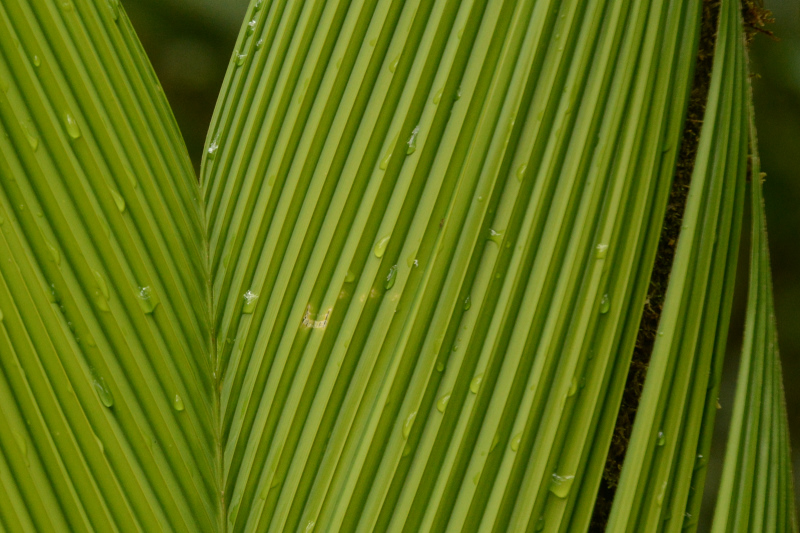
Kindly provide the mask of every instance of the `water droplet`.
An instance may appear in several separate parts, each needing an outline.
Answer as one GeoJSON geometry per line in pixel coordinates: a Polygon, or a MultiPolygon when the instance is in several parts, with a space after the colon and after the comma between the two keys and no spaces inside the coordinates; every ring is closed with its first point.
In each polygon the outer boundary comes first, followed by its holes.
{"type": "Polygon", "coordinates": [[[111,12],[111,13],[113,20],[117,21],[119,17],[119,0],[107,0],[107,4],[111,12]]]}
{"type": "Polygon", "coordinates": [[[462,94],[462,90],[460,86],[459,86],[456,93],[455,98],[455,100],[459,100],[461,98],[462,94]]]}
{"type": "Polygon", "coordinates": [[[442,95],[443,95],[443,88],[440,88],[435,94],[433,97],[432,102],[434,105],[438,105],[440,103],[442,95]]]}
{"type": "Polygon", "coordinates": [[[444,371],[444,364],[442,361],[438,361],[436,365],[436,370],[441,373],[442,372],[444,371]]]}
{"type": "Polygon", "coordinates": [[[408,438],[415,419],[417,415],[416,411],[408,415],[408,416],[404,422],[403,427],[403,437],[408,438]]]}
{"type": "Polygon", "coordinates": [[[540,516],[537,521],[535,529],[535,531],[542,531],[544,528],[545,523],[544,518],[543,516],[540,516]]]}
{"type": "Polygon", "coordinates": [[[516,174],[518,182],[522,182],[528,165],[527,164],[523,164],[518,167],[516,174]]]}
{"type": "Polygon", "coordinates": [[[252,314],[255,308],[256,302],[259,296],[248,289],[243,296],[244,302],[243,313],[248,314],[252,314]]]}
{"type": "Polygon", "coordinates": [[[96,297],[95,301],[99,309],[103,311],[109,311],[107,302],[109,298],[109,293],[107,285],[103,276],[98,271],[93,271],[94,276],[96,280],[98,288],[95,292],[96,297]]]}
{"type": "Polygon", "coordinates": [[[38,55],[34,55],[33,59],[33,63],[35,67],[39,67],[41,64],[41,60],[38,55]]]}
{"type": "Polygon", "coordinates": [[[518,451],[522,436],[522,433],[518,433],[518,434],[514,436],[511,440],[510,445],[510,449],[514,452],[518,451]]]}
{"type": "Polygon", "coordinates": [[[354,272],[352,272],[349,268],[346,274],[345,281],[347,283],[351,283],[355,280],[356,276],[354,272]]]}
{"type": "Polygon", "coordinates": [[[480,374],[475,375],[471,381],[470,384],[470,390],[473,394],[477,394],[481,384],[483,377],[483,373],[478,373],[480,374]]]}
{"type": "Polygon", "coordinates": [[[105,381],[104,378],[95,374],[93,377],[93,385],[97,393],[99,398],[103,404],[107,407],[112,407],[114,403],[113,395],[112,395],[111,391],[105,381]]]}
{"type": "Polygon", "coordinates": [[[207,155],[208,160],[214,160],[215,157],[219,147],[217,138],[216,140],[215,138],[209,146],[207,150],[207,151],[208,157],[207,155]]]}
{"type": "Polygon", "coordinates": [[[263,1],[265,0],[256,0],[253,10],[256,11],[260,10],[263,5],[263,1]]]}
{"type": "Polygon", "coordinates": [[[556,473],[553,473],[550,485],[550,491],[556,496],[560,498],[566,498],[571,488],[574,479],[574,475],[560,476],[556,473]]]}
{"type": "Polygon", "coordinates": [[[397,265],[393,265],[390,270],[386,278],[385,285],[385,289],[387,290],[391,289],[394,285],[397,275],[397,265]]]}
{"type": "Polygon", "coordinates": [[[254,32],[257,25],[257,19],[255,18],[248,22],[246,31],[246,35],[252,35],[254,32]]]}
{"type": "Polygon", "coordinates": [[[229,521],[231,525],[235,524],[236,517],[238,513],[240,503],[238,500],[237,502],[231,505],[229,513],[229,521]]]}
{"type": "Polygon", "coordinates": [[[503,231],[497,231],[493,229],[489,228],[489,240],[495,242],[499,247],[503,239],[504,233],[503,231]]]}
{"type": "Polygon", "coordinates": [[[402,453],[402,457],[407,457],[411,452],[411,446],[408,444],[406,444],[404,448],[402,453]]]}
{"type": "Polygon", "coordinates": [[[657,446],[662,446],[666,443],[665,435],[663,431],[659,431],[657,435],[657,446]]]}
{"type": "Polygon", "coordinates": [[[31,125],[26,125],[25,129],[28,142],[31,148],[35,151],[37,150],[39,143],[38,137],[35,134],[33,129],[31,125]]]}
{"type": "Polygon", "coordinates": [[[570,397],[575,395],[578,389],[577,379],[573,376],[573,377],[570,383],[570,387],[569,387],[567,396],[570,397]]]}
{"type": "Polygon", "coordinates": [[[141,307],[145,314],[151,314],[159,303],[152,290],[148,285],[144,287],[139,287],[137,294],[137,298],[141,307]]]}
{"type": "Polygon", "coordinates": [[[596,246],[595,251],[595,258],[598,259],[603,259],[606,257],[608,248],[608,244],[605,244],[601,243],[596,246]]]}
{"type": "Polygon", "coordinates": [[[610,300],[608,294],[604,294],[601,300],[600,306],[600,310],[599,308],[601,314],[605,314],[609,311],[610,307],[610,300]]]}
{"type": "Polygon", "coordinates": [[[255,46],[257,50],[261,48],[263,48],[262,47],[264,43],[264,38],[262,38],[257,41],[255,46]]]}
{"type": "Polygon", "coordinates": [[[407,144],[406,154],[409,155],[414,153],[416,149],[416,139],[420,129],[417,125],[412,132],[407,144]]]}
{"type": "Polygon", "coordinates": [[[696,455],[696,461],[695,463],[694,470],[698,470],[702,468],[706,465],[707,461],[705,457],[701,454],[696,455]]]}
{"type": "Polygon", "coordinates": [[[64,0],[60,3],[63,11],[67,12],[71,12],[72,10],[72,5],[68,0],[64,0]]]}
{"type": "Polygon", "coordinates": [[[315,522],[314,520],[310,520],[307,524],[304,531],[305,533],[309,533],[313,530],[315,526],[315,522]]]}
{"type": "Polygon", "coordinates": [[[397,144],[399,137],[399,131],[389,146],[386,154],[379,164],[379,168],[382,170],[386,170],[390,161],[392,155],[395,147],[397,144]]]}
{"type": "Polygon", "coordinates": [[[179,412],[184,411],[184,403],[181,397],[177,394],[175,394],[173,401],[173,406],[175,410],[179,412]]]}
{"type": "Polygon", "coordinates": [[[81,132],[78,124],[76,120],[70,113],[66,113],[65,118],[66,130],[69,136],[73,139],[77,139],[81,137],[81,132]]]}
{"type": "Polygon", "coordinates": [[[451,393],[446,393],[438,399],[437,404],[437,409],[440,413],[444,413],[451,396],[451,393]]]}
{"type": "Polygon", "coordinates": [[[387,235],[379,239],[376,243],[374,247],[374,253],[376,257],[381,258],[385,251],[391,235],[387,235]]]}
{"type": "Polygon", "coordinates": [[[394,73],[396,69],[399,62],[400,57],[399,55],[390,63],[389,68],[390,73],[394,73]]]}
{"type": "Polygon", "coordinates": [[[45,242],[49,250],[52,259],[54,263],[59,267],[61,263],[61,259],[60,254],[57,248],[47,240],[45,238],[45,242]]]}
{"type": "Polygon", "coordinates": [[[244,64],[247,54],[245,53],[237,53],[236,56],[235,62],[236,66],[240,66],[244,64]]]}
{"type": "Polygon", "coordinates": [[[659,492],[656,499],[657,506],[660,507],[662,506],[663,500],[665,494],[665,490],[667,485],[667,481],[664,481],[662,484],[659,492]]]}
{"type": "Polygon", "coordinates": [[[116,206],[120,213],[124,212],[126,208],[126,203],[124,199],[118,192],[113,189],[110,189],[113,200],[116,206]]]}

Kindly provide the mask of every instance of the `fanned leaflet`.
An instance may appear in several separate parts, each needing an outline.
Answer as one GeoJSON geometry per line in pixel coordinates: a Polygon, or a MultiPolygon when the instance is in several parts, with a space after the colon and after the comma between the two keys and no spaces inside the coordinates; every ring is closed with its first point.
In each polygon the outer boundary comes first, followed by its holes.
{"type": "Polygon", "coordinates": [[[748,109],[750,120],[750,142],[752,153],[752,226],[749,289],[744,339],[731,425],[723,467],[722,478],[711,531],[715,533],[739,531],[766,532],[798,532],[798,527],[791,476],[791,460],[781,366],[779,355],[774,313],[770,267],[760,168],[755,131],[752,122],[752,109],[748,109]]]}
{"type": "Polygon", "coordinates": [[[9,531],[209,530],[217,512],[208,323],[203,222],[198,190],[184,147],[164,97],[129,22],[116,0],[100,2],[77,0],[9,0],[0,5],[0,311],[0,394],[2,398],[0,453],[0,523],[9,531]]]}
{"type": "MultiPolygon", "coordinates": [[[[118,0],[9,0],[0,4],[0,443],[0,529],[12,531],[588,531],[637,337],[675,171],[702,21],[702,0],[252,0],[213,117],[198,185],[165,99],[118,0]]],[[[722,0],[712,79],[689,197],[653,357],[607,530],[644,531],[694,529],[702,487],[726,338],[744,201],[748,110],[742,25],[735,0],[722,0]]],[[[716,528],[726,531],[745,519],[767,531],[796,531],[782,390],[771,308],[762,213],[758,210],[746,350],[716,528]],[[747,511],[730,508],[732,500],[753,501],[747,511]],[[754,482],[754,468],[771,474],[754,482]]]]}
{"type": "Polygon", "coordinates": [[[742,212],[747,150],[745,91],[746,75],[742,42],[742,27],[737,3],[723,0],[720,7],[719,24],[711,82],[683,223],[659,325],[658,333],[608,526],[611,531],[678,530],[695,525],[698,516],[687,512],[687,500],[693,480],[692,471],[705,467],[705,457],[698,447],[703,411],[715,405],[716,397],[710,398],[706,391],[715,385],[710,379],[713,359],[724,355],[728,324],[719,320],[728,318],[729,295],[733,288],[742,212]]]}
{"type": "Polygon", "coordinates": [[[221,413],[224,489],[230,500],[227,525],[237,530],[445,530],[587,529],[612,430],[667,202],[696,51],[700,1],[594,2],[254,2],[241,33],[212,127],[201,177],[209,220],[216,332],[220,343],[221,413]]]}

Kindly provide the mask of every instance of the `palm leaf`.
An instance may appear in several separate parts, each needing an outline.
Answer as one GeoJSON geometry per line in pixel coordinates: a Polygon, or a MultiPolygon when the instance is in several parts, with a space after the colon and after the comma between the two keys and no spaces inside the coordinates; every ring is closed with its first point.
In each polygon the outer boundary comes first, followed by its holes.
{"type": "MultiPolygon", "coordinates": [[[[117,0],[14,1],[0,9],[0,101],[0,245],[9,261],[0,261],[0,399],[3,403],[0,439],[0,521],[8,530],[363,531],[518,530],[586,531],[590,526],[612,439],[671,199],[701,27],[709,22],[700,0],[309,1],[253,0],[240,34],[208,137],[199,186],[163,95],[117,0]]],[[[648,373],[608,525],[612,532],[693,527],[705,474],[697,455],[707,458],[729,318],[744,200],[749,111],[741,17],[733,0],[721,2],[713,69],[687,203],[648,373]]],[[[752,495],[755,522],[793,525],[786,428],[775,349],[767,363],[747,363],[741,382],[764,391],[766,415],[737,406],[719,515],[735,491],[752,495]],[[744,423],[757,428],[761,446],[740,443],[744,423]],[[755,465],[775,471],[769,482],[754,482],[755,465]]],[[[753,280],[769,298],[761,262],[753,280]]],[[[746,338],[775,338],[755,332],[755,306],[746,338]]]]}

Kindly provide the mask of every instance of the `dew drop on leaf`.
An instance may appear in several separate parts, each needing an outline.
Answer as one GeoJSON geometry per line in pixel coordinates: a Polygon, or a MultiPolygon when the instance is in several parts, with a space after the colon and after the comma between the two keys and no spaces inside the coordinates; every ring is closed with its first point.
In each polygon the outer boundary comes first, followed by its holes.
{"type": "Polygon", "coordinates": [[[596,245],[595,252],[595,258],[598,259],[603,259],[606,257],[608,248],[608,244],[605,244],[601,243],[596,245]]]}
{"type": "Polygon", "coordinates": [[[110,189],[112,197],[117,208],[120,213],[124,213],[126,207],[126,203],[124,199],[118,192],[113,189],[110,189]]]}
{"type": "Polygon", "coordinates": [[[259,296],[248,289],[243,296],[244,302],[243,313],[248,314],[252,314],[255,308],[256,303],[259,296]]]}
{"type": "Polygon", "coordinates": [[[407,143],[406,155],[410,155],[414,153],[416,149],[416,140],[420,129],[417,125],[412,132],[412,133],[407,143]]]}
{"type": "Polygon", "coordinates": [[[415,419],[417,415],[416,411],[409,414],[404,422],[403,427],[403,437],[408,438],[415,419]]]}
{"type": "Polygon", "coordinates": [[[238,500],[237,502],[231,505],[229,512],[229,523],[231,524],[235,524],[236,519],[238,512],[240,503],[238,500]]]}
{"type": "Polygon", "coordinates": [[[662,446],[666,443],[665,435],[663,431],[659,431],[657,437],[657,446],[662,446]]]}
{"type": "Polygon", "coordinates": [[[609,313],[608,312],[610,308],[610,300],[608,294],[604,294],[601,300],[600,307],[600,313],[603,314],[609,313]]]}
{"type": "Polygon", "coordinates": [[[394,285],[396,280],[397,274],[397,265],[393,265],[390,269],[385,282],[385,289],[387,290],[391,289],[394,285]]]}
{"type": "Polygon", "coordinates": [[[489,231],[489,240],[495,242],[499,247],[501,243],[503,238],[504,232],[502,231],[498,231],[490,228],[489,231]]]}
{"type": "Polygon", "coordinates": [[[566,498],[570,490],[575,477],[572,475],[561,476],[556,473],[553,473],[550,485],[550,491],[556,496],[560,498],[566,498]]]}
{"type": "Polygon", "coordinates": [[[208,158],[208,160],[213,160],[215,157],[218,150],[218,140],[216,139],[212,141],[207,150],[208,158]]]}
{"type": "Polygon", "coordinates": [[[444,413],[451,396],[451,393],[447,393],[442,396],[441,396],[437,402],[437,409],[440,413],[444,413]]]}
{"type": "Polygon", "coordinates": [[[517,170],[516,174],[518,182],[522,182],[526,171],[527,169],[527,164],[522,164],[517,170]]]}
{"type": "Polygon", "coordinates": [[[518,432],[511,440],[510,444],[510,448],[514,453],[518,450],[520,442],[521,442],[522,434],[518,432]]]}
{"type": "Polygon", "coordinates": [[[45,239],[45,243],[47,246],[51,256],[51,258],[56,265],[60,266],[61,262],[61,258],[60,253],[56,247],[49,241],[45,239]]]}
{"type": "Polygon", "coordinates": [[[173,401],[173,406],[176,411],[180,412],[184,411],[184,403],[180,395],[176,394],[175,395],[173,401]]]}
{"type": "Polygon", "coordinates": [[[139,287],[137,294],[138,301],[145,314],[151,314],[159,303],[151,287],[147,286],[143,287],[139,287]]]}
{"type": "Polygon", "coordinates": [[[345,277],[345,282],[348,283],[352,283],[355,279],[355,273],[348,269],[347,273],[345,277]]]}
{"type": "Polygon", "coordinates": [[[468,295],[465,300],[464,303],[463,310],[466,311],[470,309],[471,307],[471,297],[468,295]]]}
{"type": "Polygon", "coordinates": [[[470,390],[473,394],[477,394],[478,391],[482,382],[483,377],[483,373],[481,373],[474,376],[470,383],[470,390]]]}
{"type": "Polygon", "coordinates": [[[69,136],[73,139],[77,139],[81,137],[81,132],[78,124],[75,118],[69,113],[65,113],[65,120],[66,130],[69,136]]]}
{"type": "Polygon", "coordinates": [[[443,88],[440,88],[435,94],[432,100],[432,101],[434,105],[438,105],[441,99],[443,92],[443,88]]]}
{"type": "Polygon", "coordinates": [[[575,395],[578,389],[578,385],[577,380],[573,375],[573,377],[570,383],[570,387],[569,387],[567,396],[570,397],[575,395]]]}
{"type": "Polygon", "coordinates": [[[381,258],[385,251],[391,235],[387,235],[379,239],[376,243],[374,249],[374,253],[376,257],[381,258]]]}
{"type": "Polygon", "coordinates": [[[33,129],[31,125],[26,125],[25,129],[28,142],[31,148],[35,151],[38,149],[39,143],[38,137],[35,134],[33,129]]]}
{"type": "Polygon", "coordinates": [[[107,407],[111,407],[114,405],[114,401],[112,393],[108,386],[103,377],[95,375],[93,377],[93,385],[97,393],[99,398],[103,404],[107,407]]]}
{"type": "Polygon", "coordinates": [[[399,62],[400,56],[398,55],[391,63],[389,66],[389,72],[394,73],[396,69],[399,62]]]}

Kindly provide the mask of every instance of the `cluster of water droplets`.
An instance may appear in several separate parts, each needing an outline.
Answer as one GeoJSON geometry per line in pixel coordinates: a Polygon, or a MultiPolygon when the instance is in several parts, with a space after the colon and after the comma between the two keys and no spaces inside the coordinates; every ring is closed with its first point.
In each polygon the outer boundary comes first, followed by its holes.
{"type": "Polygon", "coordinates": [[[243,313],[248,314],[252,314],[255,308],[256,303],[259,296],[255,293],[248,289],[243,296],[244,304],[243,309],[243,313]]]}

